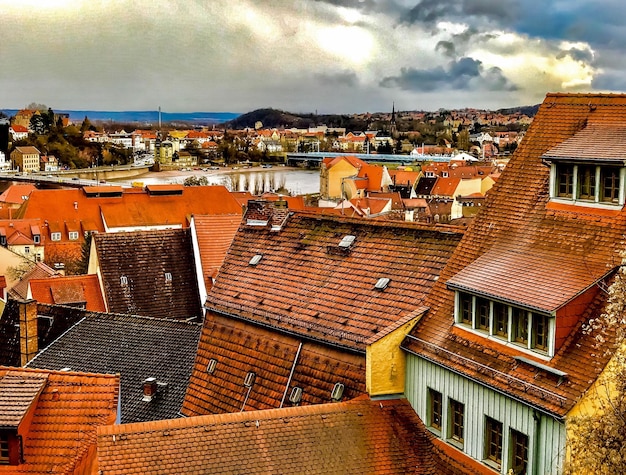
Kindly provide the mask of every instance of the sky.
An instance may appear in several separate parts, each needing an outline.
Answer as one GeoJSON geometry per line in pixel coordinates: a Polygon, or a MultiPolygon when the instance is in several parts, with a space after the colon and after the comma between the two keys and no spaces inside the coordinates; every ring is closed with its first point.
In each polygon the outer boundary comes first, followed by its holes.
{"type": "Polygon", "coordinates": [[[23,108],[34,102],[60,110],[161,110],[169,112],[219,111],[244,113],[258,108],[271,107],[297,113],[342,113],[389,112],[394,104],[396,110],[427,110],[471,108],[494,109],[539,104],[548,92],[626,92],[626,3],[622,0],[109,0],[0,0],[0,108],[23,108]]]}

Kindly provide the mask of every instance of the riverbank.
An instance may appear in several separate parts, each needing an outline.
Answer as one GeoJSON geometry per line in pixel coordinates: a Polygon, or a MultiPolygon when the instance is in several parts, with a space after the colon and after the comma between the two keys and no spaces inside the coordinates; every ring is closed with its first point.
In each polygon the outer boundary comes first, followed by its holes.
{"type": "Polygon", "coordinates": [[[285,189],[294,195],[319,193],[320,188],[319,179],[319,170],[302,169],[298,167],[276,166],[265,168],[261,166],[251,167],[238,166],[233,168],[223,167],[216,169],[207,168],[143,173],[132,180],[114,180],[113,182],[129,186],[133,182],[139,182],[144,185],[153,184],[183,184],[188,177],[205,177],[209,185],[223,185],[231,191],[249,191],[254,194],[281,189],[285,189]]]}

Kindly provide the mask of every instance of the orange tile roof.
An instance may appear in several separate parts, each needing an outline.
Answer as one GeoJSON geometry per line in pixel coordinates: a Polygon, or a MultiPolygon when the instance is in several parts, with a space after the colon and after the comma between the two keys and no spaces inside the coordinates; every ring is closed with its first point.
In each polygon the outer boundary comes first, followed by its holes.
{"type": "Polygon", "coordinates": [[[191,377],[181,412],[187,416],[279,408],[281,404],[290,405],[287,398],[295,386],[303,390],[301,405],[309,405],[331,402],[331,392],[336,383],[345,384],[343,398],[349,399],[366,394],[365,379],[365,356],[346,352],[292,335],[285,334],[242,321],[208,312],[206,316],[191,377]],[[256,373],[256,379],[249,391],[243,386],[244,378],[250,372],[256,373]],[[218,360],[215,370],[211,375],[207,371],[207,365],[211,359],[218,360]]]}
{"type": "Polygon", "coordinates": [[[19,281],[9,290],[9,295],[15,298],[22,299],[22,300],[27,299],[28,289],[28,284],[31,279],[44,279],[53,276],[58,275],[58,272],[41,262],[37,262],[34,267],[21,277],[19,281]]]}
{"type": "Polygon", "coordinates": [[[447,178],[439,177],[435,183],[431,191],[430,195],[440,196],[453,197],[456,190],[461,182],[461,178],[447,178]]]}
{"type": "Polygon", "coordinates": [[[193,218],[195,225],[195,240],[197,238],[203,275],[207,288],[211,288],[212,280],[216,275],[224,260],[225,256],[240,225],[242,220],[241,214],[235,214],[233,215],[216,215],[212,216],[194,215],[193,218]]]}
{"type": "Polygon", "coordinates": [[[0,196],[0,202],[8,203],[13,204],[21,204],[28,199],[31,192],[37,189],[34,185],[28,184],[15,184],[6,189],[0,196]]]}
{"type": "Polygon", "coordinates": [[[97,275],[66,276],[57,276],[52,278],[42,279],[31,279],[29,283],[31,297],[38,302],[57,305],[85,304],[85,310],[102,312],[106,311],[105,305],[97,275]]]}
{"type": "MultiPolygon", "coordinates": [[[[471,280],[478,290],[486,291],[491,282],[477,283],[479,276],[464,274],[466,268],[489,272],[500,256],[501,264],[510,263],[518,268],[520,261],[506,256],[511,249],[530,259],[522,267],[527,274],[537,276],[541,268],[550,273],[550,279],[538,277],[546,296],[537,288],[521,294],[527,304],[534,302],[545,308],[563,303],[578,288],[581,292],[595,279],[621,262],[619,252],[623,247],[623,237],[626,233],[626,210],[617,208],[608,213],[604,210],[578,205],[555,206],[549,199],[548,186],[550,170],[541,159],[549,151],[563,151],[571,146],[580,147],[576,133],[586,128],[626,126],[626,95],[598,94],[548,94],[526,134],[497,183],[487,196],[484,205],[445,268],[426,302],[432,310],[423,317],[402,345],[405,349],[559,417],[563,417],[589,388],[606,364],[608,355],[596,346],[595,335],[583,332],[583,322],[600,314],[604,305],[605,296],[600,292],[592,303],[575,310],[578,322],[550,360],[541,363],[568,374],[563,384],[515,360],[522,353],[518,350],[467,332],[453,324],[454,294],[445,283],[471,280]],[[560,272],[546,269],[546,263],[537,258],[546,255],[553,256],[551,260],[560,272]],[[590,274],[586,277],[571,265],[576,261],[590,274]]],[[[518,275],[519,269],[507,269],[502,266],[502,275],[518,275]]],[[[518,296],[507,294],[512,300],[518,296]]]]}
{"type": "Polygon", "coordinates": [[[446,454],[433,444],[432,438],[405,399],[375,401],[364,399],[351,402],[197,417],[98,428],[98,467],[104,474],[142,474],[150,472],[157,466],[162,474],[197,473],[228,474],[245,472],[251,474],[288,473],[326,474],[331,473],[358,474],[365,473],[388,474],[450,474],[471,473],[472,467],[446,454]]]}
{"type": "Polygon", "coordinates": [[[622,163],[624,159],[624,150],[626,150],[626,124],[597,124],[592,123],[576,133],[570,138],[557,145],[545,153],[544,157],[548,159],[566,159],[579,161],[588,159],[607,161],[615,161],[622,163]]]}
{"type": "Polygon", "coordinates": [[[265,226],[244,226],[237,234],[207,300],[208,308],[237,314],[243,317],[350,348],[364,350],[363,341],[415,308],[423,299],[464,231],[455,227],[434,228],[416,223],[388,222],[334,217],[298,212],[291,215],[278,233],[265,226]],[[391,277],[391,285],[382,292],[374,289],[374,285],[380,277],[391,277]],[[343,236],[355,235],[354,243],[343,249],[339,245],[343,236]],[[255,254],[264,256],[258,265],[250,265],[249,261],[255,254]]]}
{"type": "Polygon", "coordinates": [[[23,379],[30,388],[29,394],[32,398],[29,412],[33,415],[22,419],[21,428],[24,463],[16,466],[0,465],[0,473],[57,473],[62,474],[85,473],[93,473],[95,462],[96,431],[99,426],[114,424],[117,416],[120,376],[4,367],[0,367],[0,384],[3,388],[3,394],[8,395],[7,401],[11,404],[23,390],[14,384],[7,386],[9,382],[23,379]],[[45,383],[39,395],[35,395],[35,388],[43,379],[45,383]]]}

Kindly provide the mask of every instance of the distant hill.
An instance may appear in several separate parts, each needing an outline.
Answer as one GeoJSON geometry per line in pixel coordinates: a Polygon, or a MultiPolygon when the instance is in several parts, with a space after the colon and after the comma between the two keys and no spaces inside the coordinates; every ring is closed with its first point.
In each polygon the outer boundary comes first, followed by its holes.
{"type": "MultiPolygon", "coordinates": [[[[235,129],[254,128],[259,122],[263,128],[279,128],[283,127],[288,128],[306,128],[323,124],[329,127],[344,127],[348,130],[364,130],[373,123],[375,124],[380,114],[372,114],[370,120],[369,124],[363,115],[331,114],[320,115],[308,114],[297,114],[276,109],[270,108],[262,108],[241,115],[236,118],[225,123],[225,126],[235,129]]],[[[531,106],[523,106],[498,110],[497,112],[505,114],[513,114],[519,112],[533,118],[538,109],[539,104],[531,106]]],[[[402,111],[403,114],[408,111],[402,111]]]]}
{"type": "MultiPolygon", "coordinates": [[[[150,124],[157,124],[159,117],[159,111],[103,111],[81,110],[60,110],[54,109],[54,112],[60,114],[69,114],[70,119],[76,123],[80,123],[87,116],[91,122],[112,122],[127,123],[150,124]]],[[[231,120],[239,116],[237,113],[223,112],[204,112],[176,113],[162,112],[161,117],[162,123],[187,123],[197,125],[203,125],[221,123],[231,120]]],[[[10,117],[15,115],[18,110],[10,109],[0,109],[0,111],[10,117]]]]}

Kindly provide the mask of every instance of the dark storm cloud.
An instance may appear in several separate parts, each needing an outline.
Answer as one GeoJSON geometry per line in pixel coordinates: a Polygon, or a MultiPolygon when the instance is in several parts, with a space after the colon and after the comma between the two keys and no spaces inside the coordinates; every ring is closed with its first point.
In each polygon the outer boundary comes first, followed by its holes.
{"type": "Polygon", "coordinates": [[[456,56],[456,49],[454,43],[449,41],[439,41],[436,46],[435,49],[436,51],[440,51],[446,56],[452,57],[456,56]]]}
{"type": "Polygon", "coordinates": [[[557,59],[561,59],[565,57],[569,57],[576,61],[584,62],[586,63],[590,63],[594,60],[592,52],[587,49],[573,48],[567,51],[564,51],[557,55],[557,59]]]}
{"type": "Polygon", "coordinates": [[[423,92],[430,92],[440,90],[481,90],[488,89],[492,91],[499,90],[515,90],[514,86],[509,83],[499,68],[491,68],[485,69],[480,61],[466,57],[456,61],[449,62],[447,69],[441,66],[429,69],[402,68],[399,75],[386,77],[379,82],[382,87],[423,92]]]}

